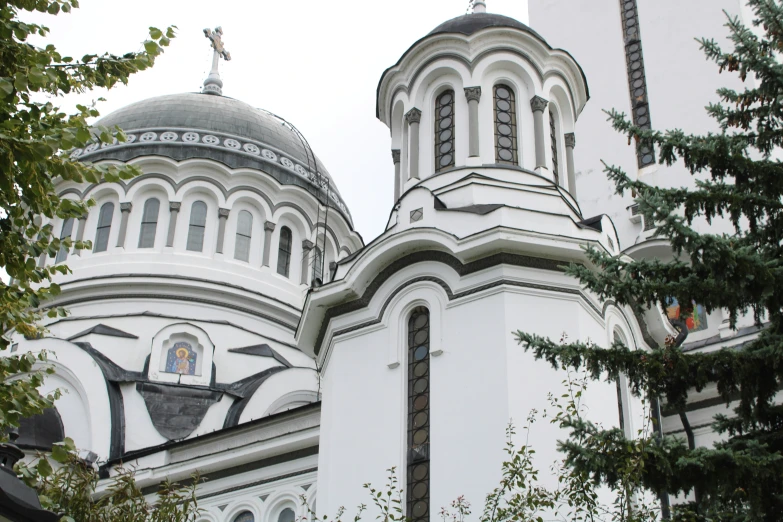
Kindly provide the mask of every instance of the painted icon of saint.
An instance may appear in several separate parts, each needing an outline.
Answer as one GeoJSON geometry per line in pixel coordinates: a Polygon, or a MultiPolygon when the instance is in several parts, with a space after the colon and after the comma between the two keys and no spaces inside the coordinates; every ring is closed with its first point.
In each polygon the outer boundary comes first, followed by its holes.
{"type": "Polygon", "coordinates": [[[165,371],[169,373],[174,373],[182,375],[194,375],[196,368],[196,361],[197,355],[192,349],[189,343],[183,342],[178,342],[173,347],[168,350],[167,357],[166,367],[165,371]]]}

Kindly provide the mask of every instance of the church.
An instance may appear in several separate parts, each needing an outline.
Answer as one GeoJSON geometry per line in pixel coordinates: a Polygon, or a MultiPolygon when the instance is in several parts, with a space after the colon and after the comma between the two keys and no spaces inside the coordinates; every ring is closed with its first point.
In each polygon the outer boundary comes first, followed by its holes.
{"type": "MultiPolygon", "coordinates": [[[[214,50],[213,66],[201,92],[159,96],[134,103],[104,117],[96,125],[123,128],[128,140],[71,151],[73,159],[94,164],[133,164],[144,174],[126,182],[90,184],[61,181],[57,187],[62,198],[96,201],[88,215],[52,224],[58,236],[92,241],[92,251],[62,251],[40,263],[67,263],[73,272],[56,280],[63,292],[51,304],[68,308],[69,317],[47,320],[48,336],[33,341],[14,336],[12,351],[49,351],[54,372],[41,391],[64,390],[54,409],[24,422],[17,445],[27,451],[45,450],[67,435],[109,477],[119,463],[135,469],[138,483],[151,495],[163,479],[186,480],[196,471],[206,480],[197,488],[202,522],[293,522],[313,509],[322,517],[369,502],[363,483],[383,486],[388,468],[395,468],[404,492],[404,512],[415,522],[435,520],[440,509],[462,494],[479,510],[487,493],[498,484],[507,426],[550,408],[548,394],[562,394],[564,375],[521,350],[510,333],[519,329],[554,338],[589,339],[604,347],[616,339],[643,351],[680,332],[669,322],[680,318],[677,304],[639,314],[593,295],[563,272],[563,264],[584,262],[588,244],[617,256],[667,258],[672,252],[627,197],[618,198],[602,174],[600,160],[612,158],[649,183],[670,184],[688,174],[657,164],[654,151],[631,147],[607,125],[601,109],[624,109],[639,126],[683,127],[682,119],[702,125],[704,96],[720,85],[713,76],[692,82],[671,79],[692,68],[712,69],[695,48],[683,53],[672,48],[706,31],[722,35],[721,7],[743,15],[740,0],[689,1],[690,16],[674,19],[675,0],[530,0],[530,26],[488,10],[484,0],[474,0],[471,13],[445,21],[415,42],[379,77],[375,116],[388,127],[395,182],[384,233],[366,242],[357,232],[337,182],[293,123],[223,94],[218,62],[228,58],[221,29],[204,30],[214,50]]],[[[592,382],[585,397],[592,421],[622,428],[629,437],[645,427],[643,407],[622,382],[592,382]]],[[[757,333],[750,319],[732,331],[720,310],[708,315],[696,304],[684,350],[709,350],[741,344],[757,333]]],[[[562,431],[541,421],[529,433],[544,483],[562,431]]],[[[724,407],[705,391],[688,409],[697,444],[711,444],[710,419],[724,407]]],[[[686,426],[664,406],[659,413],[665,432],[683,434],[686,426]]]]}

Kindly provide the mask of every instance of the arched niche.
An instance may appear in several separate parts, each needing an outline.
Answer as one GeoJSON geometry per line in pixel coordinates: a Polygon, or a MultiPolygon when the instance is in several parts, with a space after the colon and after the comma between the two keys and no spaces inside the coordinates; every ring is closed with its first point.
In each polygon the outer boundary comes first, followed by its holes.
{"type": "Polygon", "coordinates": [[[212,383],[214,345],[205,331],[200,328],[188,323],[178,323],[166,327],[158,332],[153,338],[148,372],[148,376],[151,381],[192,385],[208,386],[212,383]]]}

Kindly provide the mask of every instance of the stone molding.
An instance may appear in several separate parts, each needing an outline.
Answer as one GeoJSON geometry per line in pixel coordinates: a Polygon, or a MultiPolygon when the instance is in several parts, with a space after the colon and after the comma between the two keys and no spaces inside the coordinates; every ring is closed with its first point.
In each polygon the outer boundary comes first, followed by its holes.
{"type": "Polygon", "coordinates": [[[537,95],[530,99],[531,109],[535,112],[542,112],[547,106],[549,102],[545,99],[537,95]]]}
{"type": "Polygon", "coordinates": [[[421,114],[422,114],[420,110],[414,107],[409,111],[405,114],[405,118],[409,125],[416,124],[420,123],[421,118],[421,114]]]}
{"type": "Polygon", "coordinates": [[[481,97],[481,87],[465,87],[464,90],[466,98],[468,102],[474,101],[479,102],[481,97]]]}

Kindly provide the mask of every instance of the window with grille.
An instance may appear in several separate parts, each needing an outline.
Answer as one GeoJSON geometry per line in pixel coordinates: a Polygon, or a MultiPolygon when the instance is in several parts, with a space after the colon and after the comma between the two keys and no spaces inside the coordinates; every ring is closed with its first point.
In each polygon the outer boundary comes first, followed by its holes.
{"type": "Polygon", "coordinates": [[[449,90],[442,93],[436,100],[435,119],[435,172],[439,171],[455,165],[454,146],[454,91],[449,90]]]}
{"type": "Polygon", "coordinates": [[[430,390],[430,313],[425,307],[418,307],[413,312],[408,323],[408,444],[407,467],[407,516],[411,522],[428,522],[430,518],[430,497],[429,493],[430,461],[429,457],[430,435],[430,410],[429,406],[430,390]]]}
{"type": "Polygon", "coordinates": [[[555,115],[550,107],[549,113],[550,133],[552,160],[553,171],[555,183],[559,185],[559,174],[558,151],[558,136],[556,126],[555,115]]]}
{"type": "Polygon", "coordinates": [[[153,248],[155,240],[160,205],[160,201],[156,198],[150,198],[145,202],[143,211],[138,248],[153,248]]]}
{"type": "MultiPolygon", "coordinates": [[[[60,240],[63,240],[67,238],[71,237],[73,230],[74,218],[67,218],[63,223],[60,235],[60,240]]],[[[68,254],[68,250],[65,246],[61,246],[56,256],[55,263],[59,263],[66,260],[68,254]]]]}
{"type": "Polygon", "coordinates": [[[319,247],[315,247],[313,250],[313,264],[314,262],[313,271],[313,281],[319,284],[323,283],[323,254],[319,247]]]}
{"type": "Polygon", "coordinates": [[[518,164],[517,141],[517,128],[515,98],[513,90],[509,87],[501,84],[494,87],[494,108],[496,159],[497,163],[518,164]]]}
{"type": "Polygon", "coordinates": [[[235,244],[235,259],[247,262],[249,261],[252,231],[252,226],[253,218],[250,212],[243,210],[238,214],[237,224],[237,228],[235,244]]]}
{"type": "Polygon", "coordinates": [[[292,248],[292,231],[287,227],[282,227],[280,232],[279,241],[279,245],[277,265],[277,273],[289,278],[292,248]]]}
{"type": "Polygon", "coordinates": [[[93,248],[93,252],[102,252],[107,251],[114,210],[114,204],[110,202],[103,204],[100,210],[95,239],[93,248]]]}
{"type": "Polygon", "coordinates": [[[192,204],[189,225],[186,250],[200,252],[203,250],[203,245],[205,233],[207,210],[207,205],[202,201],[197,201],[192,204]]]}

